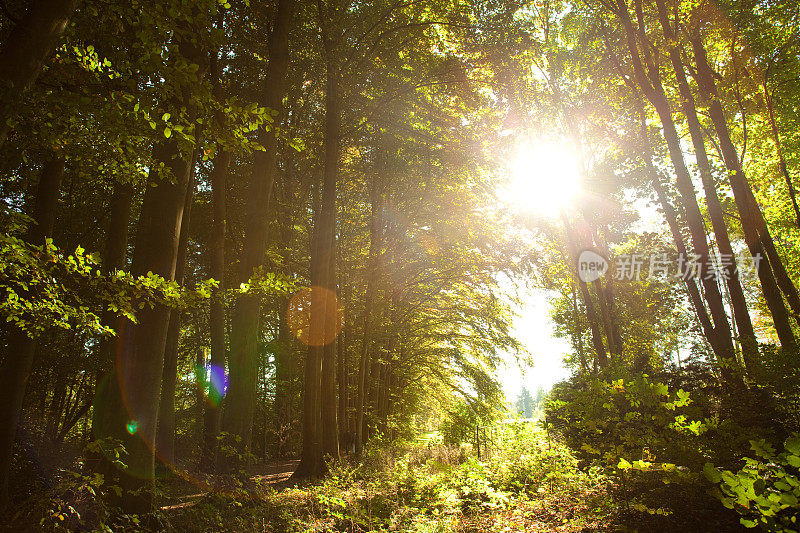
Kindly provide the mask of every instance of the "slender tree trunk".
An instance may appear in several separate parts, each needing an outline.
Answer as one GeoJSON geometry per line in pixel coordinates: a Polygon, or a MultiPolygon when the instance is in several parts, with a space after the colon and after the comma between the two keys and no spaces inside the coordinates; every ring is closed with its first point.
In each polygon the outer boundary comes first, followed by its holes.
{"type": "MultiPolygon", "coordinates": [[[[327,459],[338,460],[339,456],[338,409],[336,380],[337,366],[337,347],[340,343],[339,338],[335,338],[324,346],[323,353],[321,399],[322,431],[323,453],[327,459]]],[[[336,257],[336,247],[335,236],[331,236],[334,240],[328,266],[329,270],[329,290],[337,293],[336,257]]],[[[333,302],[328,302],[326,306],[325,318],[327,331],[338,329],[337,325],[329,323],[338,320],[339,309],[327,309],[333,302]]]]}
{"type": "Polygon", "coordinates": [[[620,351],[615,342],[613,323],[609,303],[606,297],[606,292],[600,279],[596,279],[592,284],[597,295],[600,311],[600,315],[606,335],[608,351],[612,360],[616,356],[620,355],[620,351]]]}
{"type": "Polygon", "coordinates": [[[202,467],[212,472],[216,466],[217,437],[220,431],[221,416],[220,403],[224,395],[224,379],[227,357],[225,331],[225,304],[223,300],[225,288],[225,254],[227,177],[230,160],[230,152],[222,151],[215,158],[211,176],[212,186],[212,226],[209,247],[209,271],[211,277],[220,283],[212,294],[209,323],[211,344],[209,398],[205,406],[202,467]]]}
{"type": "MultiPolygon", "coordinates": [[[[658,173],[652,161],[652,150],[650,143],[644,108],[643,104],[639,110],[640,114],[642,137],[644,148],[641,157],[663,211],[679,256],[688,257],[688,253],[681,230],[676,211],[670,202],[660,181],[658,173]]],[[[695,279],[685,275],[685,272],[678,272],[685,284],[689,298],[705,338],[710,341],[714,336],[714,329],[712,324],[695,279]]]]}
{"type": "MultiPolygon", "coordinates": [[[[178,370],[178,358],[181,324],[181,309],[173,309],[170,315],[164,354],[156,443],[156,452],[161,462],[168,468],[175,466],[175,398],[178,370]]],[[[195,149],[190,170],[190,175],[186,193],[178,246],[175,273],[175,281],[182,286],[185,280],[185,272],[191,210],[194,197],[195,180],[194,176],[197,151],[195,149]]]]}
{"type": "MultiPolygon", "coordinates": [[[[338,431],[340,438],[346,434],[348,430],[348,414],[347,409],[348,405],[349,391],[348,380],[350,372],[346,351],[345,342],[345,333],[343,330],[338,336],[336,344],[336,380],[338,395],[338,405],[337,409],[338,431]]],[[[339,273],[338,284],[340,288],[340,305],[344,308],[344,303],[343,292],[341,288],[345,286],[341,273],[341,249],[337,246],[337,261],[340,265],[337,269],[339,273]]]]}
{"type": "MultiPolygon", "coordinates": [[[[243,450],[249,450],[255,409],[258,371],[258,351],[260,299],[257,295],[244,294],[236,302],[232,322],[229,384],[223,417],[223,428],[226,432],[240,436],[243,450]]],[[[269,217],[269,204],[275,176],[278,139],[274,128],[260,134],[259,141],[265,150],[256,152],[247,198],[245,240],[240,267],[240,280],[245,282],[258,273],[266,252],[269,217]]],[[[290,0],[279,0],[274,24],[269,41],[270,58],[267,68],[261,104],[275,111],[281,110],[289,61],[288,40],[294,3],[290,0]]]]}
{"type": "Polygon", "coordinates": [[[568,245],[568,255],[572,263],[570,267],[573,271],[575,281],[579,286],[586,311],[591,333],[593,345],[596,357],[595,362],[601,369],[606,367],[608,363],[608,358],[601,331],[597,314],[588,288],[588,284],[579,278],[577,272],[578,250],[575,233],[565,214],[562,214],[561,218],[564,225],[566,238],[568,245]]]}
{"type": "MultiPolygon", "coordinates": [[[[324,184],[322,202],[322,212],[323,228],[327,233],[319,256],[323,266],[327,263],[328,275],[320,285],[337,295],[336,251],[337,247],[336,240],[337,212],[336,199],[340,153],[341,106],[340,95],[340,77],[337,44],[325,31],[323,35],[326,63],[326,105],[323,174],[324,172],[324,184]]],[[[325,456],[335,460],[339,458],[339,443],[336,394],[336,340],[335,338],[323,348],[321,401],[322,419],[322,445],[325,456]]],[[[324,316],[326,331],[338,330],[337,325],[332,323],[338,320],[339,309],[326,309],[324,316]]]]}
{"type": "MultiPolygon", "coordinates": [[[[8,481],[14,441],[22,410],[23,401],[35,354],[37,341],[21,329],[8,325],[6,331],[7,351],[0,372],[6,384],[0,388],[0,510],[5,509],[9,502],[8,481]]],[[[54,154],[44,163],[41,172],[33,210],[34,224],[29,227],[24,238],[29,243],[40,246],[44,244],[46,238],[52,235],[59,192],[64,170],[64,160],[54,154]]]]}
{"type": "MultiPolygon", "coordinates": [[[[124,269],[126,261],[128,244],[128,234],[134,189],[131,184],[115,183],[110,208],[110,218],[101,267],[103,274],[110,274],[117,270],[124,269]]],[[[100,379],[110,371],[114,363],[114,351],[116,344],[115,337],[101,339],[98,352],[99,359],[96,385],[99,385],[100,379]]],[[[102,322],[105,326],[112,327],[116,333],[120,331],[123,319],[112,311],[106,310],[102,316],[102,322]]]]}
{"type": "Polygon", "coordinates": [[[656,0],[661,25],[670,45],[669,53],[681,97],[682,108],[687,121],[705,194],[713,231],[720,254],[721,263],[725,273],[732,311],[742,348],[742,353],[747,373],[754,379],[759,378],[761,365],[756,337],[734,259],[734,254],[724,219],[722,206],[715,185],[700,123],[698,118],[694,99],[687,81],[675,35],[670,24],[668,14],[663,0],[656,0]]]}
{"type": "Polygon", "coordinates": [[[338,65],[335,60],[336,44],[332,41],[326,19],[322,25],[327,74],[325,124],[323,154],[323,181],[320,208],[315,214],[314,233],[311,262],[311,285],[317,288],[311,299],[311,338],[320,340],[323,345],[309,345],[306,367],[303,424],[303,445],[300,464],[294,475],[296,478],[322,475],[325,471],[324,454],[338,459],[338,442],[335,393],[335,353],[331,342],[324,338],[334,325],[330,322],[337,319],[337,310],[326,308],[333,303],[327,294],[335,291],[332,263],[335,259],[336,193],[339,161],[340,125],[339,76],[338,65]]]}
{"type": "MultiPolygon", "coordinates": [[[[664,138],[676,173],[678,191],[680,192],[695,254],[699,264],[704,266],[709,264],[710,255],[702,215],[700,211],[691,177],[685,162],[669,104],[658,76],[658,69],[649,63],[650,75],[645,71],[637,46],[637,35],[632,23],[625,0],[618,0],[618,14],[622,21],[637,83],[655,108],[662,124],[664,138]]],[[[713,336],[708,339],[719,362],[724,383],[734,389],[742,388],[743,384],[736,371],[738,367],[729,324],[721,293],[715,280],[702,275],[702,283],[713,322],[713,336]]],[[[639,11],[640,24],[642,24],[641,15],[639,11]]]]}
{"type": "Polygon", "coordinates": [[[359,360],[356,407],[355,440],[356,454],[360,456],[363,450],[364,438],[364,419],[366,399],[366,385],[367,371],[371,364],[369,354],[371,353],[373,308],[380,270],[380,260],[383,244],[383,196],[379,182],[381,178],[382,167],[374,174],[370,189],[370,203],[371,207],[370,224],[370,245],[368,263],[368,276],[364,306],[364,326],[359,360]]]}
{"type": "MultiPolygon", "coordinates": [[[[621,356],[624,350],[624,346],[619,328],[619,322],[617,319],[617,312],[615,304],[614,291],[614,275],[608,275],[606,281],[603,293],[607,302],[610,326],[610,334],[613,339],[615,348],[615,355],[621,356]]],[[[603,253],[608,256],[609,252],[607,243],[601,240],[603,253]]]]}
{"type": "Polygon", "coordinates": [[[572,282],[572,302],[573,336],[573,344],[577,352],[579,362],[583,371],[588,374],[589,371],[584,354],[583,347],[583,338],[580,326],[580,317],[577,304],[577,293],[575,289],[575,281],[572,282]]]}
{"type": "Polygon", "coordinates": [[[207,360],[205,348],[198,343],[194,346],[195,356],[193,367],[194,371],[194,388],[195,396],[194,415],[195,429],[193,433],[198,436],[202,435],[204,419],[203,415],[206,402],[206,395],[205,391],[206,379],[206,368],[207,360]]]}
{"type": "Polygon", "coordinates": [[[40,0],[31,3],[28,11],[20,21],[16,23],[0,47],[0,113],[0,147],[4,144],[10,129],[9,123],[15,118],[23,95],[37,79],[47,58],[53,53],[59,42],[69,20],[80,0],[40,0]]]}
{"type": "Polygon", "coordinates": [[[790,318],[780,294],[781,272],[784,276],[783,287],[790,305],[797,294],[796,288],[786,273],[781,260],[778,256],[759,207],[756,202],[742,168],[737,151],[732,141],[722,107],[719,101],[711,69],[708,63],[700,34],[694,33],[691,38],[697,69],[697,80],[701,95],[709,107],[709,113],[719,140],[724,162],[728,171],[729,179],[740,216],[746,243],[754,260],[759,260],[758,273],[765,299],[772,315],[775,328],[783,348],[797,355],[797,345],[790,323],[790,318]]]}
{"type": "Polygon", "coordinates": [[[776,148],[776,152],[778,159],[779,167],[786,183],[792,206],[794,210],[798,227],[800,227],[800,207],[798,203],[796,191],[791,178],[785,156],[775,113],[773,97],[768,89],[766,80],[763,81],[762,87],[765,98],[765,105],[767,109],[773,138],[776,148]]]}
{"type": "MultiPolygon", "coordinates": [[[[303,402],[301,462],[293,474],[294,478],[316,477],[325,473],[326,468],[324,460],[322,440],[322,415],[321,411],[322,391],[322,378],[325,329],[325,289],[324,284],[329,273],[327,261],[320,257],[326,246],[327,232],[323,227],[323,206],[326,202],[321,200],[314,211],[314,224],[311,254],[311,280],[312,286],[310,298],[310,341],[306,356],[304,381],[303,402]]],[[[323,196],[331,194],[326,189],[327,179],[323,179],[323,196]]]]}
{"type": "MultiPolygon", "coordinates": [[[[597,297],[600,310],[600,320],[606,333],[608,352],[612,357],[621,355],[622,343],[618,328],[615,323],[613,309],[613,278],[609,274],[605,289],[601,280],[597,279],[593,283],[597,297]]],[[[561,91],[558,84],[552,81],[552,72],[550,84],[555,101],[563,113],[569,132],[577,144],[583,177],[584,179],[588,178],[585,150],[580,142],[580,133],[573,119],[572,114],[563,102],[561,91]]],[[[581,244],[596,237],[596,232],[591,228],[590,217],[584,211],[583,216],[585,223],[581,228],[585,230],[583,235],[578,236],[575,228],[571,229],[574,239],[581,239],[581,244]]],[[[591,309],[587,306],[587,313],[597,318],[590,296],[589,287],[582,281],[578,279],[578,283],[584,285],[581,289],[582,295],[585,301],[592,305],[591,309]]],[[[596,338],[593,331],[593,343],[595,347],[595,352],[599,355],[598,348],[602,346],[602,333],[596,338]]],[[[604,368],[609,355],[598,356],[597,362],[604,368]]],[[[578,258],[578,243],[575,242],[574,251],[576,263],[578,258]]],[[[602,252],[608,257],[608,250],[606,249],[602,252]]]]}
{"type": "MultiPolygon", "coordinates": [[[[293,408],[293,400],[295,396],[296,371],[298,366],[294,357],[295,338],[288,324],[286,313],[282,313],[279,320],[277,344],[275,352],[275,376],[274,425],[277,441],[275,454],[278,458],[286,455],[286,444],[292,434],[292,427],[295,422],[295,414],[293,408]]],[[[295,245],[296,237],[294,210],[290,210],[278,218],[281,224],[281,238],[279,242],[284,272],[288,275],[292,273],[291,258],[291,251],[295,245]]],[[[299,186],[293,159],[294,150],[289,150],[286,165],[283,194],[283,199],[287,204],[292,199],[305,196],[299,186]]],[[[286,310],[291,302],[287,296],[281,299],[280,308],[286,310]]]]}
{"type": "MultiPolygon", "coordinates": [[[[676,211],[669,201],[650,158],[646,153],[643,158],[651,178],[651,182],[663,211],[677,249],[679,256],[687,257],[687,250],[680,227],[676,211]]],[[[695,312],[704,335],[711,342],[714,336],[714,329],[698,287],[694,279],[686,276],[684,272],[679,272],[685,283],[691,304],[695,312]]]]}

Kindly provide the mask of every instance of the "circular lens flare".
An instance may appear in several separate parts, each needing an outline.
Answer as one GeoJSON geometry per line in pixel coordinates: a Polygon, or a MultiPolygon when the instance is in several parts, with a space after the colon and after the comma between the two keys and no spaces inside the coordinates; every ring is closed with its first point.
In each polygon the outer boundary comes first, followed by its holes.
{"type": "Polygon", "coordinates": [[[289,302],[287,313],[287,322],[290,329],[301,342],[308,346],[323,346],[332,343],[343,327],[343,313],[334,292],[324,287],[313,286],[299,290],[289,302]]]}

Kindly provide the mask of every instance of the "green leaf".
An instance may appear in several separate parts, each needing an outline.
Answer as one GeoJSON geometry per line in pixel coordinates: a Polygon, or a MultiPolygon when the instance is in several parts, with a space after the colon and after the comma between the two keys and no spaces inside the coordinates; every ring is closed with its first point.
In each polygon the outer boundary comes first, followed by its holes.
{"type": "Polygon", "coordinates": [[[172,133],[172,129],[168,127],[167,126],[164,130],[164,135],[167,139],[168,138],[170,137],[172,133]]]}
{"type": "Polygon", "coordinates": [[[795,456],[800,456],[800,437],[795,436],[788,438],[785,442],[785,449],[795,456]]]}
{"type": "Polygon", "coordinates": [[[703,472],[706,478],[711,482],[716,484],[721,481],[722,477],[719,471],[709,462],[706,462],[703,468],[703,472]]]}

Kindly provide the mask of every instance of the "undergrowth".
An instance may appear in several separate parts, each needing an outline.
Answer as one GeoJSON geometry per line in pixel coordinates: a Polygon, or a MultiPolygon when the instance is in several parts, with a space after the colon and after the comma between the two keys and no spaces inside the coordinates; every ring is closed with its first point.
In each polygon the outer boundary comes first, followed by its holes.
{"type": "Polygon", "coordinates": [[[529,530],[558,531],[597,531],[607,523],[612,506],[607,491],[609,482],[598,469],[584,472],[577,468],[577,461],[565,445],[548,441],[544,433],[528,424],[512,424],[499,429],[481,461],[467,448],[437,444],[376,447],[368,450],[360,462],[341,462],[331,466],[330,474],[323,480],[303,486],[265,490],[263,500],[244,502],[218,495],[208,495],[194,505],[176,510],[163,518],[170,528],[187,530],[316,532],[333,531],[351,532],[384,531],[440,533],[453,532],[529,530]]]}

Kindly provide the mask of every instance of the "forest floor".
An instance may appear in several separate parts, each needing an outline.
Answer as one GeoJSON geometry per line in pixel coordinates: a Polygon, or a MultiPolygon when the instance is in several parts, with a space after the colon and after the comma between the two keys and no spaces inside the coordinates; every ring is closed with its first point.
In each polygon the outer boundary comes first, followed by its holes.
{"type": "Polygon", "coordinates": [[[359,463],[347,458],[331,466],[329,474],[322,479],[298,485],[288,481],[298,462],[287,460],[255,465],[234,476],[205,476],[188,472],[163,478],[158,483],[158,511],[146,516],[121,515],[102,503],[112,490],[93,474],[67,475],[68,487],[41,497],[29,509],[20,509],[7,531],[152,531],[302,533],[390,531],[424,533],[584,532],[741,531],[736,516],[713,510],[707,499],[685,487],[664,486],[659,480],[649,499],[661,508],[643,510],[641,497],[648,488],[621,492],[616,480],[598,468],[581,469],[571,451],[564,445],[545,437],[540,430],[525,431],[477,458],[469,445],[446,446],[429,441],[378,446],[368,449],[359,463]]]}
{"type": "Polygon", "coordinates": [[[344,532],[395,531],[472,533],[526,531],[578,532],[611,530],[604,513],[597,513],[596,495],[554,493],[544,490],[532,497],[505,497],[502,493],[474,492],[475,505],[464,505],[459,496],[469,498],[470,490],[450,493],[443,498],[433,498],[420,505],[431,494],[404,494],[404,482],[398,479],[396,485],[373,479],[353,479],[347,487],[341,485],[340,470],[332,474],[338,479],[296,486],[287,483],[297,462],[289,461],[259,465],[250,469],[249,488],[245,497],[198,489],[197,485],[185,480],[172,480],[166,504],[161,506],[160,519],[164,529],[198,532],[213,531],[313,532],[340,531],[344,532]]]}
{"type": "Polygon", "coordinates": [[[654,483],[629,484],[623,492],[616,479],[597,468],[582,470],[566,445],[548,439],[538,430],[520,435],[477,460],[470,446],[448,447],[425,441],[402,447],[392,445],[371,449],[360,463],[343,460],[322,480],[294,486],[288,480],[297,462],[290,461],[276,462],[250,468],[243,483],[235,490],[208,492],[194,498],[178,498],[161,510],[164,529],[191,531],[254,531],[284,533],[393,531],[423,533],[598,532],[723,532],[745,531],[735,516],[694,486],[663,485],[660,478],[654,483]]]}
{"type": "Polygon", "coordinates": [[[562,446],[551,449],[538,440],[527,455],[521,450],[502,450],[479,462],[469,446],[453,447],[438,445],[423,439],[409,446],[373,448],[358,464],[346,459],[333,467],[325,479],[298,485],[288,482],[298,462],[289,460],[253,466],[241,474],[238,482],[212,482],[189,475],[175,476],[161,482],[161,502],[156,529],[185,531],[342,532],[392,531],[459,533],[530,531],[576,532],[609,530],[611,503],[606,479],[585,474],[574,468],[574,461],[559,455],[568,452],[562,446]],[[515,464],[506,452],[517,458],[515,464]]]}

